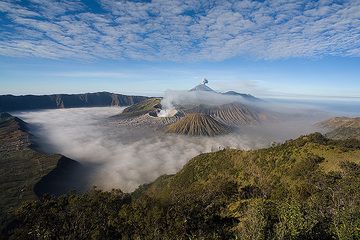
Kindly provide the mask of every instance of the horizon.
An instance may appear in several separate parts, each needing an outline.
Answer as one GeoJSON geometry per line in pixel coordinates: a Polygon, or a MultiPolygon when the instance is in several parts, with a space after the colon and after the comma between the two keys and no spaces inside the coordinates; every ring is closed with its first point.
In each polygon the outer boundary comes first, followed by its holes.
{"type": "Polygon", "coordinates": [[[0,81],[1,85],[0,94],[27,95],[97,92],[105,91],[126,94],[156,96],[168,90],[186,90],[199,83],[205,76],[209,81],[209,85],[214,89],[222,92],[232,90],[260,97],[291,98],[360,98],[360,67],[360,23],[359,19],[360,5],[355,1],[287,2],[280,4],[275,2],[225,1],[202,2],[194,1],[174,1],[172,5],[165,1],[133,1],[117,2],[105,0],[49,1],[33,0],[17,2],[2,0],[0,4],[0,81]]]}

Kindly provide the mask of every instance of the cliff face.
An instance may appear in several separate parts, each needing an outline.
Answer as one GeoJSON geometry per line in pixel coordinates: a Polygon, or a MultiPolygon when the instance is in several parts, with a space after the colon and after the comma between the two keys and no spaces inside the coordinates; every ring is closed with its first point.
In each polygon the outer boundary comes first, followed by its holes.
{"type": "Polygon", "coordinates": [[[25,95],[21,96],[5,95],[0,95],[0,111],[12,111],[21,110],[42,109],[67,108],[82,107],[90,107],[113,106],[126,106],[143,101],[148,97],[140,96],[131,96],[111,93],[105,92],[99,92],[97,93],[73,94],[40,95],[25,95]]]}
{"type": "Polygon", "coordinates": [[[50,155],[39,152],[32,148],[32,137],[28,130],[28,125],[22,120],[7,113],[0,113],[0,170],[0,226],[13,211],[13,209],[23,202],[29,200],[33,199],[46,193],[57,195],[66,193],[71,190],[81,190],[85,183],[79,178],[77,173],[81,171],[82,167],[79,163],[73,160],[57,154],[50,155]]]}

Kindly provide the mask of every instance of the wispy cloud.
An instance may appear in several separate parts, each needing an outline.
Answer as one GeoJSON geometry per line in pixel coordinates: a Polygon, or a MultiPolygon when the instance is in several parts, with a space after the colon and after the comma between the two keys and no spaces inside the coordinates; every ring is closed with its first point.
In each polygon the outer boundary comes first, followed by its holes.
{"type": "Polygon", "coordinates": [[[90,59],[96,58],[115,59],[190,61],[194,60],[221,60],[237,56],[248,56],[264,59],[275,59],[293,57],[315,57],[327,55],[344,56],[360,56],[360,1],[293,1],[233,1],[229,0],[213,1],[181,0],[182,1],[154,0],[150,2],[97,0],[97,7],[90,6],[79,0],[75,1],[65,0],[31,0],[27,5],[20,1],[0,0],[0,55],[13,56],[35,56],[45,58],[67,58],[90,59]]]}

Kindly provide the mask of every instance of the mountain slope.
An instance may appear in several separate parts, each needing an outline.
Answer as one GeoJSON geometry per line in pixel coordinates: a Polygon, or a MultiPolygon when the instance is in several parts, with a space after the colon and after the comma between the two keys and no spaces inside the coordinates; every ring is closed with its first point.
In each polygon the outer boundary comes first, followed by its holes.
{"type": "Polygon", "coordinates": [[[325,135],[330,138],[335,139],[355,139],[360,140],[360,117],[353,118],[347,117],[337,117],[318,123],[317,125],[324,128],[328,130],[328,131],[325,135]]]}
{"type": "Polygon", "coordinates": [[[225,124],[230,125],[234,125],[253,124],[261,122],[261,117],[256,110],[245,105],[240,103],[231,103],[229,104],[225,104],[218,106],[200,105],[193,108],[186,109],[186,112],[194,113],[192,112],[208,115],[217,120],[225,124]]]}
{"type": "Polygon", "coordinates": [[[75,161],[60,155],[48,155],[37,151],[32,148],[31,134],[29,133],[27,124],[19,118],[14,117],[7,113],[0,113],[0,170],[0,204],[1,226],[6,219],[7,214],[11,214],[16,206],[28,200],[36,199],[36,196],[41,196],[45,193],[56,194],[62,194],[81,185],[80,179],[74,176],[75,172],[81,170],[80,164],[75,161]],[[43,178],[55,171],[56,174],[49,177],[47,182],[43,182],[39,185],[43,178]]]}
{"type": "Polygon", "coordinates": [[[184,135],[199,136],[213,136],[218,135],[225,134],[230,132],[230,128],[224,124],[221,123],[214,119],[210,116],[202,114],[196,113],[188,114],[182,118],[178,121],[168,126],[167,127],[167,133],[175,133],[184,135]]]}
{"type": "Polygon", "coordinates": [[[74,94],[65,94],[43,95],[25,95],[21,96],[5,95],[0,95],[0,112],[21,110],[42,109],[64,108],[83,107],[115,106],[127,106],[144,100],[148,97],[138,96],[130,96],[124,95],[105,92],[98,92],[96,93],[74,94]]]}
{"type": "Polygon", "coordinates": [[[122,113],[117,116],[128,117],[135,117],[146,114],[150,112],[155,111],[159,109],[161,109],[161,98],[149,98],[135,104],[128,107],[124,109],[122,113]]]}
{"type": "Polygon", "coordinates": [[[186,209],[184,215],[188,216],[184,229],[191,228],[194,233],[204,236],[217,235],[216,239],[329,239],[350,239],[354,236],[359,234],[360,218],[360,193],[356,190],[360,185],[360,142],[342,141],[335,141],[327,139],[319,134],[311,134],[271,148],[252,151],[245,151],[230,149],[212,153],[202,154],[189,161],[180,172],[174,175],[161,177],[151,184],[141,188],[133,194],[143,200],[149,198],[154,202],[167,203],[174,212],[186,209]],[[342,210],[336,210],[341,205],[342,210]]]}
{"type": "Polygon", "coordinates": [[[14,239],[29,238],[36,238],[36,234],[45,233],[48,238],[97,239],[315,239],[358,239],[360,226],[360,164],[360,141],[340,141],[330,140],[317,133],[298,138],[270,148],[248,151],[225,149],[217,152],[202,154],[190,160],[177,174],[160,177],[151,184],[143,185],[129,197],[123,194],[119,190],[110,192],[92,191],[80,196],[70,195],[59,198],[48,198],[25,205],[16,212],[16,225],[10,225],[7,231],[14,239]],[[324,166],[329,165],[333,166],[330,171],[324,166]],[[332,156],[337,153],[336,161],[332,156]]]}

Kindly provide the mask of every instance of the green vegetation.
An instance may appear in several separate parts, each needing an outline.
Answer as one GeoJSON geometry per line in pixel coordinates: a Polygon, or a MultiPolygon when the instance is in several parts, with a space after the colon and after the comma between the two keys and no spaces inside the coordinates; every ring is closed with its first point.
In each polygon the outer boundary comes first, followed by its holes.
{"type": "Polygon", "coordinates": [[[360,140],[330,140],[317,133],[301,137],[267,149],[248,151],[229,149],[197,156],[188,162],[181,171],[174,175],[161,177],[151,184],[141,186],[133,194],[125,194],[118,190],[103,192],[95,189],[82,195],[71,194],[57,198],[48,196],[25,204],[16,211],[15,218],[5,231],[4,236],[13,239],[360,239],[360,140]],[[336,159],[331,155],[336,152],[336,159]]]}
{"type": "Polygon", "coordinates": [[[144,100],[136,104],[134,104],[124,109],[124,110],[120,115],[120,116],[127,117],[136,117],[150,112],[161,108],[161,98],[150,98],[145,100],[144,100]]]}
{"type": "Polygon", "coordinates": [[[351,118],[349,117],[337,117],[318,123],[319,126],[331,130],[324,135],[327,137],[333,139],[355,139],[360,140],[360,117],[351,118]]]}

